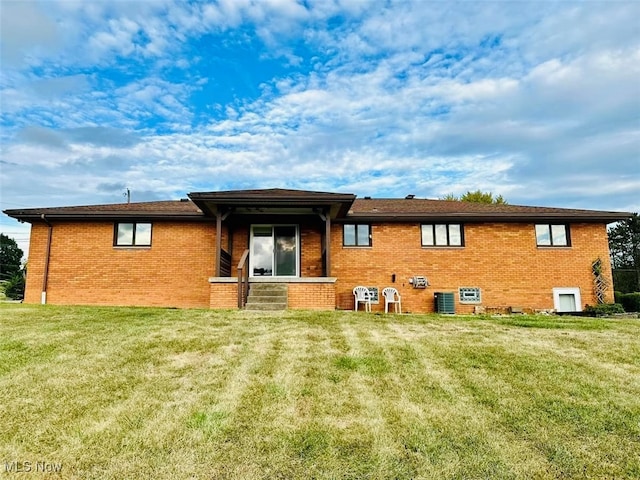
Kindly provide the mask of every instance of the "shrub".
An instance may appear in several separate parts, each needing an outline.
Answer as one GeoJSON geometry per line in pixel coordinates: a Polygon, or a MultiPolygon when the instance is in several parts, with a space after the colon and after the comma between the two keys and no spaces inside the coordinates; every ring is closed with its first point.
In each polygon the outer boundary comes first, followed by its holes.
{"type": "Polygon", "coordinates": [[[14,275],[11,279],[6,282],[4,288],[6,297],[16,300],[20,300],[24,298],[25,284],[25,277],[21,272],[14,275]]]}
{"type": "Polygon", "coordinates": [[[620,302],[624,308],[625,311],[630,312],[640,312],[640,292],[633,293],[622,294],[620,297],[620,302]]]}
{"type": "Polygon", "coordinates": [[[591,316],[597,316],[595,317],[611,315],[618,313],[624,313],[625,311],[622,305],[618,303],[614,303],[612,304],[604,304],[590,305],[586,305],[585,309],[585,313],[591,316]]]}
{"type": "Polygon", "coordinates": [[[624,294],[623,292],[619,291],[614,291],[614,302],[622,304],[621,298],[624,294]]]}

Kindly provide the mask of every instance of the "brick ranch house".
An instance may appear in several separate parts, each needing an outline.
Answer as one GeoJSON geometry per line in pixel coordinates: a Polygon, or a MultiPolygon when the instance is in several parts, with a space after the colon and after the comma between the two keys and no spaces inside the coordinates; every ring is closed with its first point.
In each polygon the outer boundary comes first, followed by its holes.
{"type": "MultiPolygon", "coordinates": [[[[247,295],[262,283],[277,284],[285,290],[287,309],[353,309],[353,288],[358,285],[368,286],[374,294],[373,312],[384,310],[383,287],[395,287],[402,297],[402,312],[442,311],[441,299],[452,302],[455,313],[471,313],[481,308],[572,311],[597,302],[593,261],[601,259],[601,279],[612,285],[606,225],[630,217],[629,213],[510,205],[494,205],[414,198],[392,199],[357,198],[348,194],[279,189],[195,192],[183,200],[52,208],[16,209],[3,211],[12,218],[32,224],[25,303],[159,306],[207,308],[245,308],[247,295]]],[[[600,295],[600,301],[613,302],[611,286],[600,295]]]]}

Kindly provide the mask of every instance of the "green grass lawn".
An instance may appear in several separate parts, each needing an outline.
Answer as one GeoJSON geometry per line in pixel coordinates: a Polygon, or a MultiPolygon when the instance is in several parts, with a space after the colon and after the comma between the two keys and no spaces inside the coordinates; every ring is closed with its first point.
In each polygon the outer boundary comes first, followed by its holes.
{"type": "Polygon", "coordinates": [[[288,312],[269,314],[229,311],[34,306],[0,304],[0,477],[28,477],[16,470],[30,471],[30,478],[160,479],[263,478],[499,478],[640,478],[640,320],[563,317],[453,317],[418,315],[389,316],[347,312],[288,312]]]}

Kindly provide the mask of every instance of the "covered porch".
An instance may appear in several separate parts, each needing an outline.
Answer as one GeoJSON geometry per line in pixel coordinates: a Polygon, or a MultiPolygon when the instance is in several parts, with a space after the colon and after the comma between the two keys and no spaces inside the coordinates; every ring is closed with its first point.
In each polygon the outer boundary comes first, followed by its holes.
{"type": "Polygon", "coordinates": [[[323,309],[335,309],[335,286],[336,278],[331,276],[331,222],[346,215],[354,199],[355,195],[278,189],[222,192],[192,193],[188,196],[205,214],[215,218],[216,224],[214,275],[210,279],[210,308],[245,308],[252,285],[265,284],[278,285],[286,291],[286,308],[323,309]]]}

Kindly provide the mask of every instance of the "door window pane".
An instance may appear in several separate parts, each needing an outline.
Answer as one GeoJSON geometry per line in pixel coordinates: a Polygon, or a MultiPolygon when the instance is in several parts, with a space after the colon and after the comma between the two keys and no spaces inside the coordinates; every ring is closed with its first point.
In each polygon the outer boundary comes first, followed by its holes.
{"type": "Polygon", "coordinates": [[[296,272],[297,256],[296,228],[291,226],[274,227],[275,241],[275,266],[276,270],[275,274],[279,276],[296,276],[296,272]]]}
{"type": "Polygon", "coordinates": [[[252,255],[251,259],[253,267],[253,276],[271,276],[273,273],[273,244],[272,227],[253,227],[253,242],[251,255],[252,255]]]}

